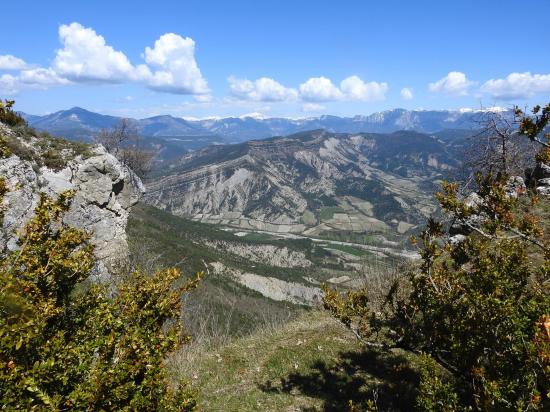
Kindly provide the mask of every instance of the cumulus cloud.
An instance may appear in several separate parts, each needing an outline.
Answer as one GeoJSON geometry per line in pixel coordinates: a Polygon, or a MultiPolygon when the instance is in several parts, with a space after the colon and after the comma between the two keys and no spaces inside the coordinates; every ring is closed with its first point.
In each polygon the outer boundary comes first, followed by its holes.
{"type": "Polygon", "coordinates": [[[366,83],[357,76],[351,76],[341,81],[340,86],[341,91],[349,100],[372,101],[384,100],[388,87],[387,83],[378,83],[373,81],[366,83]]]}
{"type": "Polygon", "coordinates": [[[133,65],[122,51],[116,50],[106,42],[105,38],[92,29],[75,22],[59,26],[59,37],[62,47],[56,51],[50,68],[31,68],[22,60],[10,55],[0,56],[0,69],[14,69],[21,70],[18,76],[4,77],[2,84],[4,90],[15,90],[25,87],[48,87],[76,83],[118,83],[129,82],[142,84],[151,89],[168,93],[200,95],[207,100],[210,91],[207,82],[202,75],[194,57],[195,43],[191,38],[185,38],[173,33],[164,34],[155,42],[153,47],[146,47],[143,56],[146,64],[133,65]]]}
{"type": "Polygon", "coordinates": [[[84,27],[78,23],[72,23],[68,25],[61,25],[59,29],[59,37],[63,47],[56,51],[56,55],[53,61],[52,68],[59,76],[77,82],[121,82],[130,79],[135,79],[137,72],[125,54],[106,44],[106,40],[92,29],[84,27]]]}
{"type": "Polygon", "coordinates": [[[307,103],[302,106],[302,111],[305,112],[321,112],[326,110],[326,107],[322,105],[314,103],[307,103]]]}
{"type": "MultiPolygon", "coordinates": [[[[229,88],[232,95],[240,100],[249,101],[281,102],[298,101],[313,103],[336,101],[348,101],[353,100],[370,101],[383,100],[388,89],[387,83],[365,82],[357,76],[351,76],[343,80],[338,88],[329,78],[321,77],[310,78],[298,86],[298,90],[283,85],[271,78],[263,77],[253,81],[246,79],[239,79],[232,76],[228,78],[229,88]]],[[[313,105],[304,105],[304,108],[322,107],[323,106],[313,105]]]]}
{"type": "Polygon", "coordinates": [[[13,76],[9,74],[4,74],[0,76],[0,91],[2,94],[10,96],[18,93],[19,89],[19,85],[17,77],[13,76]]]}
{"type": "Polygon", "coordinates": [[[19,70],[23,69],[27,67],[27,65],[25,61],[12,55],[0,55],[0,70],[19,70]]]}
{"type": "Polygon", "coordinates": [[[259,101],[266,102],[276,102],[291,101],[296,99],[298,95],[297,91],[294,89],[286,87],[271,78],[263,77],[253,81],[246,79],[239,79],[232,76],[228,78],[230,92],[233,96],[243,100],[259,101]]]}
{"type": "Polygon", "coordinates": [[[444,93],[449,95],[460,96],[464,96],[468,94],[468,89],[475,83],[467,79],[464,73],[456,71],[451,71],[446,76],[439,80],[433,83],[429,83],[429,91],[436,93],[444,93]]]}
{"type": "Polygon", "coordinates": [[[32,87],[40,87],[45,88],[58,85],[62,85],[71,83],[67,79],[59,77],[55,71],[50,68],[46,69],[42,68],[35,68],[37,69],[22,70],[18,78],[19,82],[32,87]]]}
{"type": "Polygon", "coordinates": [[[515,72],[510,74],[505,79],[490,79],[481,86],[481,90],[490,94],[495,98],[506,100],[518,98],[528,98],[538,93],[550,93],[550,74],[532,74],[528,72],[519,73],[515,72]]]}
{"type": "Polygon", "coordinates": [[[409,100],[413,99],[413,92],[411,88],[402,88],[400,94],[402,99],[405,100],[409,100]]]}
{"type": "Polygon", "coordinates": [[[331,80],[325,77],[316,77],[308,79],[308,80],[300,85],[299,88],[301,98],[306,101],[317,102],[332,101],[341,99],[343,96],[342,92],[333,84],[331,80]]]}
{"type": "Polygon", "coordinates": [[[210,92],[206,81],[203,77],[194,56],[195,50],[195,43],[193,39],[186,37],[182,37],[173,33],[168,33],[161,36],[155,43],[153,48],[146,47],[145,52],[145,61],[150,65],[159,69],[150,75],[144,73],[148,85],[153,89],[161,91],[179,94],[206,94],[210,92]]]}

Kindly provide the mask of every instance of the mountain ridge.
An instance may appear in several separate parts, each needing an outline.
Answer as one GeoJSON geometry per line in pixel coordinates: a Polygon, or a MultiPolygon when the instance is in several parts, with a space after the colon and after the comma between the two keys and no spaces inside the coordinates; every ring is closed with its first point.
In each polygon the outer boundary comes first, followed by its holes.
{"type": "Polygon", "coordinates": [[[188,154],[152,179],[147,184],[146,202],[180,216],[190,217],[196,220],[244,229],[283,233],[298,233],[313,236],[336,230],[393,234],[404,233],[421,223],[436,210],[431,194],[436,180],[444,178],[446,173],[457,165],[456,158],[445,143],[436,137],[411,131],[402,131],[391,134],[361,133],[339,134],[318,130],[279,137],[249,141],[232,145],[210,146],[188,154]]]}
{"type": "MultiPolygon", "coordinates": [[[[323,129],[331,132],[342,133],[374,132],[387,133],[399,130],[413,130],[426,133],[432,133],[446,129],[459,129],[463,130],[479,128],[479,123],[484,113],[500,111],[508,115],[511,111],[495,108],[474,110],[470,109],[448,110],[410,110],[398,108],[365,115],[357,115],[350,117],[327,115],[302,118],[266,117],[247,115],[236,117],[192,119],[167,115],[159,115],[141,119],[129,119],[143,136],[157,137],[178,136],[217,136],[223,139],[225,143],[233,143],[258,138],[287,135],[306,130],[323,129]]],[[[42,116],[38,116],[22,113],[30,125],[39,129],[64,135],[69,138],[89,139],[101,129],[114,126],[122,117],[99,114],[77,107],[42,116]]]]}

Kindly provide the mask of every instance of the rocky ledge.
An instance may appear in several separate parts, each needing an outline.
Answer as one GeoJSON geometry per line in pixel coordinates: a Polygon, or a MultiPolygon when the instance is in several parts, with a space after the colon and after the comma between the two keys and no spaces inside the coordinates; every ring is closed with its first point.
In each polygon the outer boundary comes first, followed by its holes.
{"type": "Polygon", "coordinates": [[[0,135],[11,153],[0,159],[0,176],[4,177],[9,190],[4,196],[3,205],[4,214],[0,232],[0,252],[17,248],[17,233],[31,217],[38,203],[41,191],[53,197],[66,190],[76,190],[69,212],[64,217],[64,223],[87,231],[92,234],[91,241],[94,245],[98,264],[96,270],[97,274],[103,277],[108,275],[116,267],[126,262],[128,257],[128,248],[126,236],[126,225],[130,209],[139,199],[144,192],[144,186],[136,175],[101,146],[79,146],[81,153],[75,150],[75,144],[47,136],[26,135],[24,131],[14,131],[0,123],[0,135]],[[59,154],[54,167],[43,163],[44,156],[51,155],[52,143],[59,154]]]}

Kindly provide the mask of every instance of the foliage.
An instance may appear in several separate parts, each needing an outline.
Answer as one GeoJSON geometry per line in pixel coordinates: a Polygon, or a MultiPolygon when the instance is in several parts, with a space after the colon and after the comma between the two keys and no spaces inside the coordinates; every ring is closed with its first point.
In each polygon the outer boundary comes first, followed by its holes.
{"type": "MultiPolygon", "coordinates": [[[[443,183],[443,190],[435,196],[453,224],[452,228],[462,233],[452,238],[443,223],[431,219],[420,237],[420,265],[389,290],[384,310],[376,309],[360,296],[367,295],[364,289],[344,294],[325,288],[325,307],[354,331],[366,345],[385,347],[400,347],[429,356],[422,376],[417,405],[420,410],[460,410],[466,408],[488,411],[515,410],[547,410],[550,406],[550,251],[543,223],[535,212],[539,203],[544,201],[531,192],[518,196],[510,191],[506,173],[494,173],[490,170],[477,173],[476,197],[461,198],[457,183],[443,183]],[[453,375],[452,381],[445,382],[437,377],[437,371],[446,370],[453,375]]],[[[524,121],[526,133],[533,133],[529,121],[524,121]]]]}
{"type": "Polygon", "coordinates": [[[7,141],[6,140],[4,137],[0,136],[0,159],[2,158],[6,158],[10,156],[11,156],[12,152],[8,145],[7,141]]]}
{"type": "MultiPolygon", "coordinates": [[[[12,124],[12,133],[6,137],[0,136],[0,158],[7,158],[13,154],[18,156],[20,159],[34,162],[37,167],[45,166],[54,170],[59,170],[65,168],[68,161],[72,160],[77,156],[81,156],[84,158],[91,156],[90,145],[78,142],[73,142],[60,138],[54,137],[46,132],[39,132],[28,126],[26,122],[12,124]]],[[[10,100],[10,110],[14,103],[10,100]]]]}
{"type": "Polygon", "coordinates": [[[465,409],[460,407],[459,400],[452,382],[448,382],[442,374],[440,369],[435,361],[430,356],[424,355],[420,365],[420,376],[419,393],[416,399],[416,408],[422,411],[445,412],[452,412],[465,409]]]}
{"type": "Polygon", "coordinates": [[[0,122],[12,126],[16,126],[26,124],[25,120],[17,113],[13,111],[13,107],[16,101],[10,100],[6,100],[2,101],[0,98],[0,122]]]}
{"type": "Polygon", "coordinates": [[[550,133],[543,134],[550,121],[550,103],[543,108],[536,106],[532,109],[532,116],[528,116],[518,107],[515,108],[515,113],[516,117],[519,121],[520,128],[519,126],[520,133],[528,137],[532,141],[537,143],[542,146],[536,158],[539,161],[546,162],[550,162],[550,133]]]}
{"type": "Polygon", "coordinates": [[[198,279],[173,287],[180,274],[176,269],[167,269],[150,276],[138,273],[130,280],[121,284],[115,293],[98,284],[84,288],[82,283],[90,274],[94,265],[93,249],[87,233],[64,225],[61,219],[69,207],[73,192],[64,192],[56,201],[42,194],[34,216],[25,227],[18,242],[19,250],[6,254],[0,263],[0,404],[10,410],[192,410],[195,404],[193,397],[183,388],[169,388],[165,380],[164,361],[167,355],[189,340],[179,323],[181,294],[196,286],[198,279]]]}

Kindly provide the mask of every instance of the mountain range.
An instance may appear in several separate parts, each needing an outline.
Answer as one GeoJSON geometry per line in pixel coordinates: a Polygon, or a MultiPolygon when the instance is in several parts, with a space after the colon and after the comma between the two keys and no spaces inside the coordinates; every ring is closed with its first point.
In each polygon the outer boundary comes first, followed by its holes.
{"type": "MultiPolygon", "coordinates": [[[[156,116],[143,119],[129,119],[143,136],[161,138],[208,137],[221,143],[235,143],[248,140],[287,135],[303,131],[321,129],[338,133],[353,133],[364,132],[389,133],[400,130],[414,130],[418,132],[431,133],[446,129],[470,130],[479,128],[479,122],[487,111],[481,110],[416,110],[394,109],[364,116],[344,117],[327,115],[299,119],[285,118],[271,118],[255,114],[238,117],[197,119],[188,119],[166,115],[156,116]]],[[[122,118],[92,112],[78,107],[42,116],[23,114],[30,125],[40,130],[44,130],[71,139],[89,140],[101,129],[115,126],[122,118]]]]}
{"type": "Polygon", "coordinates": [[[380,233],[390,236],[399,236],[411,230],[437,210],[432,195],[436,182],[446,176],[458,163],[454,146],[436,136],[410,131],[400,131],[389,134],[369,133],[335,133],[324,130],[297,133],[290,136],[248,141],[239,144],[210,146],[186,155],[147,183],[146,202],[175,214],[206,222],[248,230],[300,234],[315,237],[323,236],[335,232],[380,233]]]}

